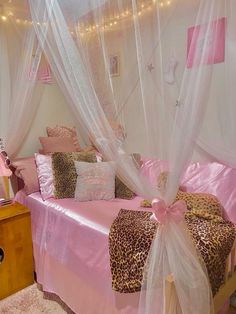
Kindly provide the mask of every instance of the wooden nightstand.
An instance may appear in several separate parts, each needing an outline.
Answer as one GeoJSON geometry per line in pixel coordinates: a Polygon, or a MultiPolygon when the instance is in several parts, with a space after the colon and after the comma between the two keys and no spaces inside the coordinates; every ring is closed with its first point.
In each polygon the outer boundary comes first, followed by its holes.
{"type": "Polygon", "coordinates": [[[0,208],[0,299],[1,299],[33,283],[34,279],[33,272],[33,265],[32,246],[31,233],[30,212],[28,208],[18,203],[13,203],[13,204],[1,207],[0,208]]]}

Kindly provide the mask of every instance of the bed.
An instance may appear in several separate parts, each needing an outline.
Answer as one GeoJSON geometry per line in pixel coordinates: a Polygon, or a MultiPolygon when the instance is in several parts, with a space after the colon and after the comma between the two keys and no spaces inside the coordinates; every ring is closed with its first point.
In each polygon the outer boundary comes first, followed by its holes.
{"type": "MultiPolygon", "coordinates": [[[[57,294],[75,313],[90,314],[111,314],[115,313],[126,314],[133,314],[137,313],[139,293],[123,294],[111,290],[111,277],[109,261],[108,237],[110,227],[121,208],[142,210],[140,206],[141,197],[136,197],[132,200],[125,200],[117,199],[110,201],[101,201],[79,202],[72,199],[50,199],[43,201],[39,192],[26,196],[21,191],[16,194],[16,199],[31,209],[32,231],[35,266],[38,281],[45,291],[57,294]]],[[[226,210],[225,217],[229,216],[231,220],[235,219],[236,192],[232,183],[236,181],[236,171],[218,163],[202,164],[196,164],[189,166],[181,183],[187,190],[213,193],[219,198],[226,210]]],[[[236,275],[234,271],[235,249],[234,244],[226,271],[225,283],[214,298],[215,308],[217,312],[236,288],[236,275]]],[[[140,171],[152,180],[160,170],[163,170],[163,164],[156,160],[144,159],[144,166],[140,171]]],[[[167,279],[169,288],[166,292],[166,302],[174,289],[174,282],[170,275],[167,279]]],[[[166,313],[171,313],[167,306],[166,313]]]]}

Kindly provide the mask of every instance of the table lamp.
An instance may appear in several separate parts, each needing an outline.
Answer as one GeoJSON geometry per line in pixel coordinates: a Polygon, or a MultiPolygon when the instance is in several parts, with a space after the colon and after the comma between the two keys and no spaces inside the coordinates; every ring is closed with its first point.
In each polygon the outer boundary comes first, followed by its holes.
{"type": "Polygon", "coordinates": [[[5,199],[9,199],[10,198],[9,187],[9,183],[8,178],[12,175],[12,171],[9,169],[10,161],[10,160],[6,152],[4,151],[0,151],[0,176],[2,179],[4,193],[4,197],[5,199]]]}

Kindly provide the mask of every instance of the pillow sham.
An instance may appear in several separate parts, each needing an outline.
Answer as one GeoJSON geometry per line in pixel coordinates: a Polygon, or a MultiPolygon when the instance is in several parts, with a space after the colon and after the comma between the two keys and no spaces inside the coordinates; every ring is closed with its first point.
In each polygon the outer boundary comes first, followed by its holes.
{"type": "Polygon", "coordinates": [[[19,158],[13,161],[12,161],[11,165],[15,168],[15,172],[14,173],[17,177],[21,178],[24,182],[24,190],[27,195],[36,192],[40,191],[38,178],[37,174],[37,170],[36,166],[35,159],[34,157],[27,157],[25,158],[19,158]]]}
{"type": "Polygon", "coordinates": [[[58,125],[54,127],[47,127],[46,130],[48,137],[67,137],[72,138],[73,142],[74,146],[75,144],[76,151],[81,151],[81,149],[80,145],[78,141],[77,135],[75,127],[60,126],[58,125]]]}
{"type": "Polygon", "coordinates": [[[57,152],[52,154],[52,164],[54,184],[54,196],[57,198],[74,198],[75,189],[76,185],[77,177],[76,171],[74,163],[74,160],[79,161],[89,162],[93,162],[93,163],[97,162],[96,156],[94,152],[85,153],[83,152],[79,152],[65,153],[57,152]]]}
{"type": "Polygon", "coordinates": [[[77,179],[75,193],[75,199],[80,201],[103,200],[107,200],[114,199],[115,195],[115,173],[116,171],[114,162],[91,163],[74,161],[77,174],[77,179]]]}
{"type": "Polygon", "coordinates": [[[115,182],[115,197],[118,198],[123,199],[127,199],[129,200],[134,198],[135,197],[135,193],[128,188],[116,175],[115,182]]]}
{"type": "Polygon", "coordinates": [[[53,180],[52,163],[52,159],[50,155],[46,155],[38,154],[36,152],[35,157],[35,162],[36,160],[38,178],[40,189],[41,195],[43,199],[44,200],[45,200],[49,198],[54,197],[54,187],[53,180]]]}
{"type": "Polygon", "coordinates": [[[72,139],[72,138],[67,137],[63,138],[57,137],[39,137],[39,141],[40,141],[43,148],[44,155],[45,154],[47,154],[57,152],[75,152],[76,150],[76,148],[72,139]]]}

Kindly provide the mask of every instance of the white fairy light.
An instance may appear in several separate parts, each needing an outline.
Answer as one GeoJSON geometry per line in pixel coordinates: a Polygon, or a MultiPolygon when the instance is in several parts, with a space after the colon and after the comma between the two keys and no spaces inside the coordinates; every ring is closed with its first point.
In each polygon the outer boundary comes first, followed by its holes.
{"type": "MultiPolygon", "coordinates": [[[[90,23],[86,25],[82,24],[79,30],[80,36],[83,37],[87,34],[94,34],[98,31],[111,31],[116,28],[113,27],[118,25],[121,21],[128,21],[144,15],[150,12],[155,9],[156,5],[160,6],[162,8],[170,6],[173,1],[171,0],[150,0],[146,2],[142,1],[139,5],[137,9],[137,13],[132,13],[132,9],[128,8],[119,13],[113,12],[114,13],[103,18],[103,20],[98,23],[90,23]]],[[[28,25],[32,25],[34,23],[30,20],[17,18],[14,18],[14,21],[18,24],[28,25]]],[[[2,21],[7,21],[8,17],[13,17],[14,15],[12,11],[10,11],[5,15],[1,15],[2,21]]],[[[40,22],[34,22],[38,25],[41,25],[40,22]]],[[[44,23],[41,24],[44,25],[44,23]]]]}

